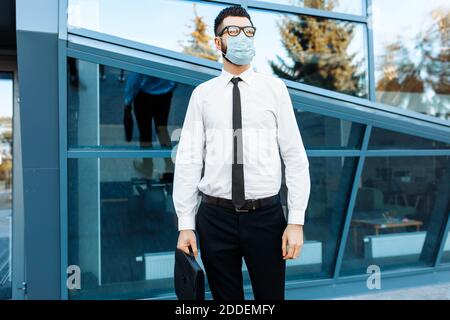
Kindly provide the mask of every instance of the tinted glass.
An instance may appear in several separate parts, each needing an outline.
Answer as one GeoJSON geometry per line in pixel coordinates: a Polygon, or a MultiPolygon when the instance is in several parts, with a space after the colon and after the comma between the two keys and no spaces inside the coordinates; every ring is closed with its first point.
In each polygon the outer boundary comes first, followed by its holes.
{"type": "Polygon", "coordinates": [[[365,273],[370,265],[380,266],[381,271],[416,266],[429,266],[433,263],[439,244],[439,235],[448,218],[450,201],[449,193],[450,167],[450,156],[425,157],[374,157],[366,158],[360,184],[357,195],[343,263],[341,275],[365,273]]]}
{"type": "MultiPolygon", "coordinates": [[[[287,260],[286,278],[290,280],[307,279],[330,278],[333,274],[336,254],[347,206],[357,162],[357,158],[351,157],[329,157],[325,158],[309,157],[311,182],[311,192],[305,217],[304,234],[304,244],[300,257],[294,260],[287,260]]],[[[287,190],[284,180],[281,191],[283,206],[286,214],[286,202],[287,190]]]]}
{"type": "Polygon", "coordinates": [[[304,112],[299,109],[296,109],[296,116],[305,146],[309,149],[321,149],[325,148],[340,149],[360,149],[365,129],[365,125],[360,124],[336,118],[325,116],[310,112],[304,112]]]}
{"type": "Polygon", "coordinates": [[[10,299],[12,294],[11,287],[11,262],[12,254],[11,250],[12,230],[12,201],[13,179],[13,159],[12,155],[13,143],[13,94],[13,75],[10,73],[4,73],[0,72],[0,141],[1,145],[0,172],[0,299],[10,299]]]}
{"type": "Polygon", "coordinates": [[[364,1],[362,0],[261,0],[267,2],[302,7],[336,12],[360,15],[364,14],[364,7],[363,9],[364,1]]]}
{"type": "Polygon", "coordinates": [[[444,243],[443,254],[442,258],[441,263],[446,263],[446,264],[450,263],[450,232],[446,232],[448,233],[444,235],[444,243]]]}
{"type": "MultiPolygon", "coordinates": [[[[286,14],[254,9],[248,11],[257,30],[255,37],[256,55],[251,63],[257,71],[290,80],[359,97],[368,97],[367,53],[364,37],[364,25],[340,20],[327,19],[293,14],[286,14]]],[[[131,5],[123,1],[113,0],[108,1],[100,0],[69,0],[69,31],[76,31],[77,27],[96,31],[215,61],[222,62],[222,57],[213,44],[214,31],[214,19],[224,6],[211,3],[176,0],[137,0],[131,5]],[[161,29],[170,20],[170,28],[161,29]],[[149,11],[154,14],[149,18],[149,11]]]]}
{"type": "Polygon", "coordinates": [[[344,21],[294,14],[285,14],[261,10],[251,9],[249,13],[258,31],[255,36],[255,42],[256,54],[252,62],[258,71],[285,79],[359,97],[368,97],[367,62],[366,46],[364,38],[364,25],[344,21]]]}
{"type": "Polygon", "coordinates": [[[195,87],[160,78],[143,75],[85,61],[68,58],[68,147],[87,147],[110,146],[134,149],[145,148],[156,148],[171,149],[173,136],[182,125],[192,91],[195,87]],[[125,108],[127,104],[131,108],[125,108]]]}
{"type": "Polygon", "coordinates": [[[69,32],[82,28],[134,41],[196,56],[212,60],[218,60],[219,56],[216,51],[213,41],[214,33],[214,20],[217,15],[226,5],[212,3],[177,0],[134,0],[130,2],[119,0],[69,0],[68,19],[68,26],[69,32]]]}
{"type": "Polygon", "coordinates": [[[369,149],[450,149],[450,144],[445,143],[431,140],[415,136],[404,134],[397,132],[379,128],[373,128],[371,132],[371,137],[369,143],[369,149]]]}
{"type": "Polygon", "coordinates": [[[173,171],[166,170],[166,164],[172,159],[106,159],[84,158],[69,160],[69,220],[69,265],[79,266],[81,273],[81,290],[69,290],[71,299],[106,299],[125,298],[132,299],[152,296],[173,291],[173,251],[176,246],[178,233],[176,228],[177,222],[172,201],[172,181],[173,171]],[[153,175],[147,174],[154,167],[153,175]]]}
{"type": "Polygon", "coordinates": [[[449,40],[450,24],[449,20],[450,8],[449,2],[445,0],[413,0],[408,2],[383,0],[372,0],[374,40],[375,72],[377,96],[378,101],[387,104],[448,120],[450,115],[449,55],[449,40]]]}

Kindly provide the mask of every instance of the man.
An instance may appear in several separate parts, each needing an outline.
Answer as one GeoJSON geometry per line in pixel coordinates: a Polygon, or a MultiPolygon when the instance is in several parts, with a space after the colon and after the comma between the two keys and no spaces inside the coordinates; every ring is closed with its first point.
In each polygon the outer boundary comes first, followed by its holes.
{"type": "MultiPolygon", "coordinates": [[[[148,148],[152,146],[152,120],[154,119],[156,130],[161,147],[171,148],[171,142],[167,127],[168,119],[173,93],[176,83],[172,81],[133,72],[129,72],[124,93],[125,109],[131,119],[131,106],[134,105],[134,110],[139,132],[140,148],[148,148]]],[[[153,158],[143,158],[142,162],[135,160],[134,165],[137,170],[148,177],[152,177],[153,171],[153,158]]],[[[173,164],[171,159],[165,159],[165,170],[166,174],[173,172],[173,164]]],[[[128,135],[127,140],[131,140],[132,137],[128,135]]]]}
{"type": "Polygon", "coordinates": [[[175,165],[173,199],[178,219],[179,237],[177,247],[188,253],[190,246],[197,257],[196,229],[199,239],[199,246],[209,285],[214,299],[244,299],[242,269],[242,257],[247,266],[255,299],[284,299],[285,271],[286,260],[298,258],[303,242],[303,230],[304,218],[310,191],[309,164],[286,85],[278,78],[258,73],[252,70],[250,63],[255,53],[253,41],[256,30],[249,15],[243,7],[233,6],[221,11],[215,21],[215,45],[224,58],[221,75],[197,86],[191,96],[179,141],[175,165]],[[281,184],[281,162],[280,153],[285,165],[285,178],[288,189],[288,219],[285,218],[279,196],[281,184]],[[204,173],[202,177],[203,161],[204,173]]]}

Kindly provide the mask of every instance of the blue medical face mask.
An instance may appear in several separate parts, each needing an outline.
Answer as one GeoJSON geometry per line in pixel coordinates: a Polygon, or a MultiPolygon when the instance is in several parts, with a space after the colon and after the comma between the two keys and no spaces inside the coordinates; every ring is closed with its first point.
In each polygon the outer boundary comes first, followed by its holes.
{"type": "Polygon", "coordinates": [[[255,55],[255,51],[253,38],[250,38],[245,35],[244,32],[240,32],[238,36],[233,37],[228,35],[227,42],[227,49],[224,55],[222,51],[223,56],[230,60],[233,63],[237,65],[245,65],[250,63],[255,55]]]}

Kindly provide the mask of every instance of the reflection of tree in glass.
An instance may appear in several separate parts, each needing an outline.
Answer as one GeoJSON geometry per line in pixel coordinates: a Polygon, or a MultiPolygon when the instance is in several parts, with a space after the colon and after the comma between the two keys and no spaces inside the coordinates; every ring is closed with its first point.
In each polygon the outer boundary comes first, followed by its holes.
{"type": "Polygon", "coordinates": [[[202,17],[198,16],[196,8],[196,3],[193,4],[194,10],[194,14],[195,16],[193,20],[194,24],[194,31],[188,34],[190,37],[188,45],[183,44],[181,40],[179,43],[183,48],[183,52],[190,55],[211,60],[217,61],[219,57],[216,52],[212,45],[210,45],[210,41],[212,38],[207,33],[207,26],[202,17]]]}
{"type": "Polygon", "coordinates": [[[449,98],[450,90],[450,11],[434,10],[432,13],[433,20],[436,21],[428,31],[419,45],[423,53],[423,67],[427,71],[423,73],[426,74],[425,82],[435,93],[432,97],[433,103],[441,107],[440,113],[446,114],[447,119],[450,117],[450,102],[449,98]]]}
{"type": "MultiPolygon", "coordinates": [[[[364,71],[359,71],[358,62],[354,62],[356,54],[348,54],[348,48],[353,38],[355,25],[351,23],[318,17],[285,15],[279,25],[281,40],[292,62],[288,63],[277,55],[278,62],[269,61],[272,71],[279,77],[335,91],[357,96],[366,96],[367,92],[364,79],[364,71]]],[[[305,6],[317,9],[332,10],[338,0],[304,0],[305,6]]]]}
{"type": "Polygon", "coordinates": [[[401,41],[399,40],[394,43],[387,45],[385,49],[386,53],[383,57],[383,61],[381,65],[383,76],[377,83],[377,89],[379,101],[389,101],[388,104],[399,106],[406,109],[414,109],[414,100],[409,98],[411,96],[397,95],[391,95],[392,92],[399,92],[422,93],[424,90],[424,84],[420,77],[420,71],[410,58],[410,53],[408,49],[402,46],[401,41]]]}
{"type": "MultiPolygon", "coordinates": [[[[11,151],[13,148],[13,138],[11,124],[12,126],[12,117],[0,117],[0,128],[2,128],[3,132],[0,136],[0,146],[2,147],[2,151],[0,153],[0,191],[5,191],[5,189],[10,189],[12,185],[12,156],[11,151]]],[[[2,208],[4,204],[0,202],[0,208],[2,208]]]]}
{"type": "Polygon", "coordinates": [[[418,103],[427,104],[425,113],[449,118],[450,103],[449,99],[450,87],[450,12],[442,8],[431,11],[432,23],[429,28],[414,37],[415,46],[413,51],[407,49],[403,39],[399,39],[394,43],[388,44],[385,48],[385,54],[381,57],[380,70],[382,74],[377,83],[378,101],[387,101],[391,104],[407,109],[415,110],[418,103]],[[420,101],[409,95],[400,93],[413,93],[421,94],[420,101]],[[391,93],[399,93],[395,96],[391,93]]]}

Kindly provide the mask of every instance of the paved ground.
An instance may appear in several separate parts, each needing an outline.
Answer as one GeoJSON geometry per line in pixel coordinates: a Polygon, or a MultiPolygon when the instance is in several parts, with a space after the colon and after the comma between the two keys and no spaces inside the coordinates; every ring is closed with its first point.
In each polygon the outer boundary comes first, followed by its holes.
{"type": "Polygon", "coordinates": [[[444,284],[424,286],[409,288],[392,290],[388,290],[379,292],[374,292],[369,294],[341,297],[335,300],[450,300],[450,283],[444,283],[444,284]]]}

